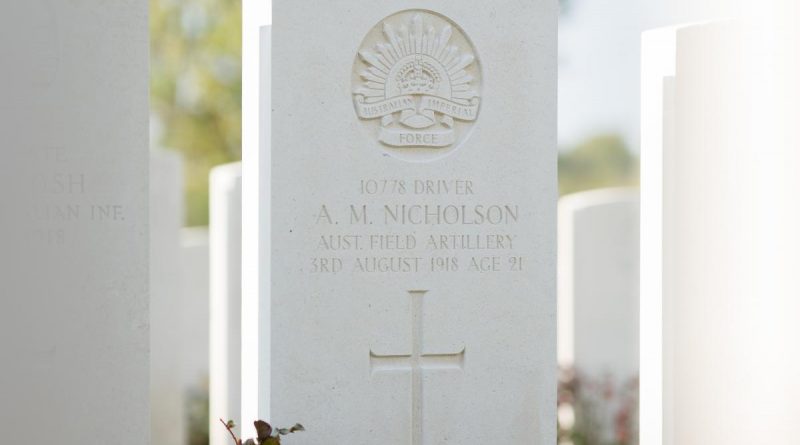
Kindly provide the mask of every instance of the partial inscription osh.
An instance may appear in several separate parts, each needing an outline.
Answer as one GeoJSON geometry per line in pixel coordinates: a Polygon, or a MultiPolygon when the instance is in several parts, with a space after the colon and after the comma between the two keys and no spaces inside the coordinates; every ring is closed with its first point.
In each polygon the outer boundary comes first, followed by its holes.
{"type": "Polygon", "coordinates": [[[478,117],[480,104],[480,66],[471,43],[460,28],[439,14],[421,10],[412,10],[398,13],[386,18],[367,35],[356,57],[353,80],[354,105],[358,118],[367,123],[377,141],[390,153],[407,160],[427,160],[436,158],[456,148],[465,138],[478,117]]]}

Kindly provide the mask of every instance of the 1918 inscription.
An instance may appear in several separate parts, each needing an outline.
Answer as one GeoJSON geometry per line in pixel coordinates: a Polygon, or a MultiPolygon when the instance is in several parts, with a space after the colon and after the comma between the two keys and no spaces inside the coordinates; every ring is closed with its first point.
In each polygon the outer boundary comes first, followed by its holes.
{"type": "Polygon", "coordinates": [[[307,271],[312,274],[367,273],[467,272],[483,273],[506,272],[520,272],[524,270],[524,258],[515,253],[519,238],[516,230],[521,221],[519,204],[511,202],[475,202],[478,190],[475,181],[467,179],[415,179],[388,178],[384,179],[364,179],[358,182],[358,194],[365,200],[335,207],[321,202],[314,222],[319,231],[311,241],[318,255],[309,259],[307,271]],[[436,204],[425,202],[425,197],[451,198],[452,202],[436,204]],[[423,234],[416,231],[420,226],[429,229],[423,234]]]}

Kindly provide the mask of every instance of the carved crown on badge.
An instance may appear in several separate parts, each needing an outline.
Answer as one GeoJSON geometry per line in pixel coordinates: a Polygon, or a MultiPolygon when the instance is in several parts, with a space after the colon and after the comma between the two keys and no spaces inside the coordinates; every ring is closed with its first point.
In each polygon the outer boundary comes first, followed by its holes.
{"type": "Polygon", "coordinates": [[[357,80],[353,91],[356,113],[361,120],[380,120],[379,141],[389,147],[409,147],[444,148],[453,146],[459,139],[457,122],[472,123],[477,119],[480,102],[477,60],[471,45],[461,31],[448,23],[443,17],[422,11],[414,11],[409,20],[408,14],[389,17],[382,22],[382,28],[378,38],[366,41],[358,53],[357,80]],[[456,32],[462,47],[453,42],[456,32]]]}

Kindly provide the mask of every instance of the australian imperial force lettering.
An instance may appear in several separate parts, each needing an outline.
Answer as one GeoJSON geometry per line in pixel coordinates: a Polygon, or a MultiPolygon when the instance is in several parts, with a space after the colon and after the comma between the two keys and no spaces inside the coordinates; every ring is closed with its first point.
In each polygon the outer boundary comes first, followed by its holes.
{"type": "Polygon", "coordinates": [[[428,11],[416,10],[398,13],[385,19],[369,33],[356,57],[353,92],[356,115],[363,121],[377,123],[372,131],[380,144],[393,149],[451,149],[465,139],[466,134],[478,117],[480,104],[480,90],[481,79],[480,66],[471,43],[461,29],[444,17],[428,11]]]}

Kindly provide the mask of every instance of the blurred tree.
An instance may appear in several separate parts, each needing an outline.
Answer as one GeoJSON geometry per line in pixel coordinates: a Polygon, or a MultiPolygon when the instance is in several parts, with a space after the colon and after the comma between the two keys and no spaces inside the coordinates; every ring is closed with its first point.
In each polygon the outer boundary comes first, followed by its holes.
{"type": "Polygon", "coordinates": [[[628,149],[622,138],[616,135],[601,135],[589,139],[570,150],[559,154],[559,189],[561,195],[597,188],[625,186],[637,186],[639,182],[638,160],[628,149]]]}
{"type": "Polygon", "coordinates": [[[568,13],[573,3],[573,0],[560,0],[561,12],[562,15],[568,13]]]}
{"type": "Polygon", "coordinates": [[[185,161],[187,225],[208,225],[208,173],[214,165],[241,160],[241,0],[150,0],[151,52],[151,97],[152,129],[155,145],[182,152],[185,161]]]}

